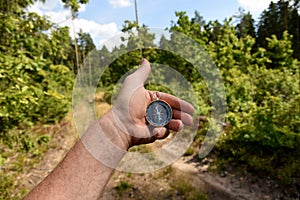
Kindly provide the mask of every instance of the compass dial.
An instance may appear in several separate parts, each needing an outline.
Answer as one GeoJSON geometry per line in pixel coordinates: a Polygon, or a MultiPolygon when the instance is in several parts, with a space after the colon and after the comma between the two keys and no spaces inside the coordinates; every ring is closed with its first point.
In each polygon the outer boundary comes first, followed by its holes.
{"type": "Polygon", "coordinates": [[[149,124],[159,127],[160,126],[164,126],[168,124],[172,118],[172,110],[170,106],[167,102],[160,100],[154,100],[156,101],[152,101],[148,106],[146,110],[146,118],[149,124]]]}

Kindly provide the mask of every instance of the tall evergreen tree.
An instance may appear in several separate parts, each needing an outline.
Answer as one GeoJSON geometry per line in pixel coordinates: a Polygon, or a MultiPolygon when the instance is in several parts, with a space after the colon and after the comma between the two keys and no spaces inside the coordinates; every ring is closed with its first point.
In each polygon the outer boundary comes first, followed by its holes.
{"type": "Polygon", "coordinates": [[[246,13],[245,14],[242,10],[240,16],[237,16],[237,19],[238,17],[240,21],[236,26],[237,31],[237,35],[239,38],[243,38],[249,35],[254,38],[256,37],[255,29],[254,24],[255,23],[250,12],[246,13]]]}
{"type": "Polygon", "coordinates": [[[283,34],[286,30],[293,35],[292,43],[293,42],[294,57],[300,59],[300,45],[299,15],[298,11],[299,7],[299,1],[293,1],[281,0],[276,3],[271,2],[267,10],[264,10],[259,21],[258,25],[257,40],[258,46],[266,48],[267,44],[266,37],[270,38],[272,35],[276,35],[277,38],[282,38],[283,34]]]}

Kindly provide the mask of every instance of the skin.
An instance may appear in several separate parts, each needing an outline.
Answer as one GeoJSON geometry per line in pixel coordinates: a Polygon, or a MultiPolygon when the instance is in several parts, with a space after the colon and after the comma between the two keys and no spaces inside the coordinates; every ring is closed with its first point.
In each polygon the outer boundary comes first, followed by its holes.
{"type": "Polygon", "coordinates": [[[151,69],[150,64],[146,59],[142,59],[140,68],[126,78],[115,103],[110,111],[100,118],[97,122],[100,126],[101,130],[97,129],[97,126],[91,126],[81,139],[77,142],[58,166],[34,189],[23,199],[28,200],[38,200],[42,199],[47,200],[73,200],[77,199],[81,200],[98,199],[102,192],[112,173],[114,168],[126,153],[129,148],[135,145],[144,144],[153,142],[157,139],[163,139],[167,137],[170,130],[178,131],[183,128],[183,124],[192,125],[193,121],[191,116],[195,109],[190,104],[171,95],[159,92],[149,91],[144,88],[144,84],[150,73],[151,69]],[[173,112],[173,118],[166,127],[149,127],[145,119],[145,113],[147,105],[157,97],[165,101],[171,105],[173,112]],[[116,151],[112,149],[103,148],[103,146],[95,144],[97,133],[109,139],[112,144],[123,151],[116,151]],[[93,156],[96,152],[97,155],[114,155],[112,156],[107,156],[110,162],[113,166],[107,166],[93,156]],[[87,146],[96,146],[92,156],[87,146]]]}

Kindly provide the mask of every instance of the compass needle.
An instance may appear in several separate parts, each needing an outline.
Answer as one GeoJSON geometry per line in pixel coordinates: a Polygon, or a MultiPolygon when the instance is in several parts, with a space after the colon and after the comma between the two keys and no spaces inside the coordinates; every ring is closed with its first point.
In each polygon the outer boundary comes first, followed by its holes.
{"type": "Polygon", "coordinates": [[[167,125],[170,121],[172,118],[172,110],[170,105],[166,102],[162,100],[153,100],[148,106],[146,110],[146,119],[150,125],[157,127],[161,127],[167,125]]]}

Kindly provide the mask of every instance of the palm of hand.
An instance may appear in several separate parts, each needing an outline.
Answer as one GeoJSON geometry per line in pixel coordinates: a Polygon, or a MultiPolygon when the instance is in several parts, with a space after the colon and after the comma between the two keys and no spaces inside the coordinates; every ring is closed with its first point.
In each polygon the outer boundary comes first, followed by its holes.
{"type": "Polygon", "coordinates": [[[129,142],[130,146],[140,144],[149,143],[154,141],[157,139],[162,139],[168,136],[170,130],[179,131],[183,127],[183,123],[191,125],[193,121],[191,115],[195,109],[188,103],[168,94],[149,91],[144,88],[144,83],[148,77],[151,70],[149,62],[145,58],[142,62],[142,66],[132,74],[127,77],[113,107],[113,113],[115,118],[116,124],[124,135],[121,137],[126,137],[127,141],[129,142]],[[173,118],[166,127],[154,127],[148,124],[145,117],[146,113],[146,109],[149,103],[154,100],[154,95],[168,102],[173,107],[173,118]]]}

